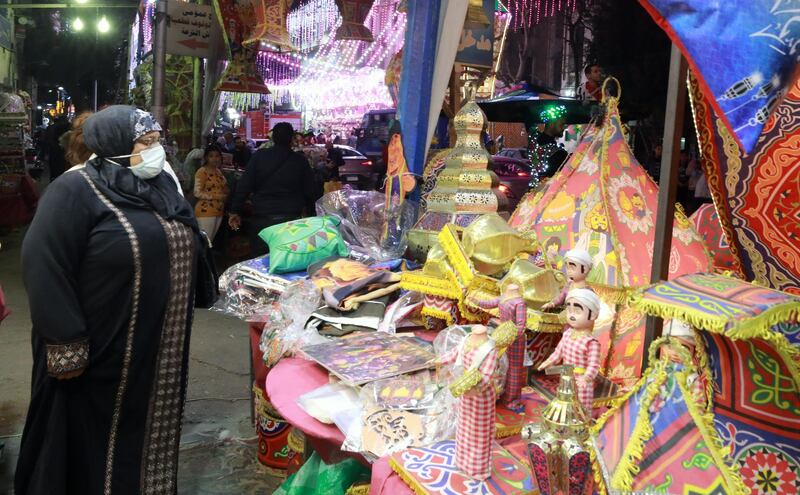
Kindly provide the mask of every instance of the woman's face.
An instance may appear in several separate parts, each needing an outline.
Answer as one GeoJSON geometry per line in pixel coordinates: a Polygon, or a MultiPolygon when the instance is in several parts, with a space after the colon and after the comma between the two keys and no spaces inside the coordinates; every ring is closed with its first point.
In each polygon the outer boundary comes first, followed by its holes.
{"type": "Polygon", "coordinates": [[[154,131],[141,136],[134,144],[133,149],[131,152],[130,165],[134,166],[138,165],[143,161],[139,153],[159,143],[160,137],[160,131],[154,131]]]}
{"type": "Polygon", "coordinates": [[[213,168],[217,168],[221,165],[222,159],[221,153],[218,151],[212,151],[206,155],[206,165],[213,168]]]}

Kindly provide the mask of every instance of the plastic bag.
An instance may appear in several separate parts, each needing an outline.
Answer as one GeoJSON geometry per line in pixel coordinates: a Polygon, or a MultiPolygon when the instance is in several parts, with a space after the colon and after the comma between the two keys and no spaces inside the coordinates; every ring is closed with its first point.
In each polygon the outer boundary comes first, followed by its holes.
{"type": "MultiPolygon", "coordinates": [[[[434,353],[439,358],[458,348],[469,333],[471,326],[467,325],[463,326],[455,325],[442,330],[435,338],[433,344],[434,353]]],[[[445,366],[438,370],[436,379],[441,383],[449,383],[456,378],[460,376],[466,371],[463,366],[454,363],[445,366]]],[[[494,375],[495,386],[498,396],[503,392],[507,373],[509,365],[507,356],[505,353],[499,360],[494,375]]]]}
{"type": "Polygon", "coordinates": [[[268,306],[262,306],[264,326],[259,346],[267,366],[273,366],[284,356],[295,351],[305,345],[327,342],[314,328],[306,328],[305,326],[312,312],[316,310],[321,304],[321,294],[318,288],[308,279],[300,279],[287,285],[282,294],[275,296],[275,300],[268,306]]]}
{"type": "Polygon", "coordinates": [[[417,292],[406,292],[387,308],[384,316],[377,331],[391,334],[395,334],[399,323],[404,320],[411,318],[415,314],[419,313],[422,307],[422,295],[417,292]]]}
{"type": "Polygon", "coordinates": [[[270,275],[259,257],[238,263],[225,270],[218,280],[220,296],[216,302],[210,309],[219,312],[250,322],[259,322],[266,321],[274,303],[290,283],[286,278],[270,275]]]}
{"type": "Polygon", "coordinates": [[[322,386],[298,397],[297,402],[305,412],[322,423],[329,424],[335,423],[333,417],[338,411],[356,408],[360,406],[359,393],[357,388],[350,387],[341,383],[335,383],[322,386]]]}
{"type": "Polygon", "coordinates": [[[368,383],[362,388],[360,396],[361,408],[342,411],[335,417],[336,425],[347,435],[341,450],[360,452],[366,459],[371,460],[414,446],[429,445],[441,440],[453,437],[455,433],[454,410],[455,402],[448,390],[435,382],[428,371],[368,383]]]}
{"type": "Polygon", "coordinates": [[[407,233],[416,223],[418,211],[418,203],[407,200],[386,210],[386,198],[384,194],[374,191],[364,191],[343,189],[324,195],[316,204],[317,215],[332,215],[341,219],[340,232],[345,242],[351,250],[351,257],[366,262],[377,262],[401,257],[407,248],[407,233]]]}
{"type": "Polygon", "coordinates": [[[357,482],[370,481],[370,470],[354,459],[349,458],[335,464],[325,464],[315,452],[303,465],[298,472],[293,474],[275,491],[273,495],[344,495],[350,486],[357,482]]]}
{"type": "Polygon", "coordinates": [[[283,355],[293,352],[307,345],[311,345],[328,342],[325,338],[320,336],[315,327],[305,327],[311,314],[322,305],[321,292],[310,279],[302,279],[291,283],[281,295],[279,299],[280,310],[284,320],[290,322],[280,333],[283,355]]]}

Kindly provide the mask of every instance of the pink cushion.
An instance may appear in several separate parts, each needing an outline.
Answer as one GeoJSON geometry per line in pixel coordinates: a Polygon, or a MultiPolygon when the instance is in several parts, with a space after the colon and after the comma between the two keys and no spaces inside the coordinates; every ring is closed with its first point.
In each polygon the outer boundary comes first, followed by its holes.
{"type": "Polygon", "coordinates": [[[276,366],[269,370],[266,380],[266,392],[272,404],[284,419],[293,426],[301,430],[306,436],[313,449],[319,454],[323,461],[329,464],[338,462],[347,457],[352,457],[369,466],[362,456],[340,450],[345,437],[336,426],[324,424],[307,414],[297,403],[297,399],[302,395],[329,383],[328,372],[314,362],[299,358],[284,358],[276,366]]]}

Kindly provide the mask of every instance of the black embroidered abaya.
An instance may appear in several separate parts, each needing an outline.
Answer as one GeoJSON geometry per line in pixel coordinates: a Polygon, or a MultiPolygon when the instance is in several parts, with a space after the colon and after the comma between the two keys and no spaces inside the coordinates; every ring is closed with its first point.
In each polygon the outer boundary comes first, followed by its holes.
{"type": "Polygon", "coordinates": [[[177,462],[181,422],[186,390],[189,340],[193,309],[194,279],[198,245],[197,228],[190,206],[180,196],[171,178],[164,172],[147,182],[134,176],[129,169],[97,157],[80,170],[68,172],[49,186],[23,243],[23,270],[33,321],[32,344],[34,361],[31,402],[22,441],[15,481],[17,495],[59,494],[176,494],[177,462]],[[61,381],[53,376],[83,368],[81,376],[61,381]]]}

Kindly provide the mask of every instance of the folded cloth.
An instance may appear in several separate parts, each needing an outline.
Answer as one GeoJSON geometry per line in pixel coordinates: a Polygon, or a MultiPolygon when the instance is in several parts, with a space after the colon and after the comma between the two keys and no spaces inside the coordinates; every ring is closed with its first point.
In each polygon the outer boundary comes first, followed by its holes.
{"type": "Polygon", "coordinates": [[[359,303],[386,295],[399,289],[400,274],[371,268],[364,264],[356,261],[344,258],[326,260],[312,265],[308,268],[308,275],[322,291],[325,302],[330,308],[347,309],[355,309],[359,303]]]}
{"type": "Polygon", "coordinates": [[[306,326],[316,327],[321,335],[332,336],[342,336],[357,331],[372,331],[377,330],[385,313],[390,296],[385,296],[378,299],[361,303],[356,310],[347,312],[325,306],[312,313],[306,326]]]}

